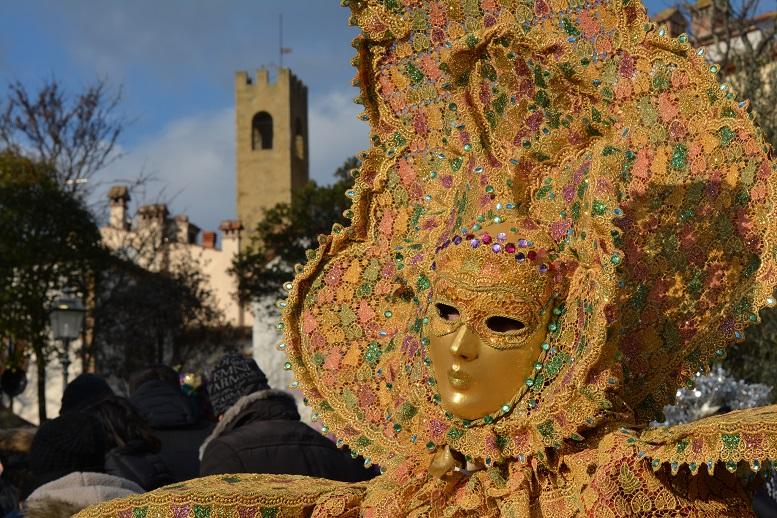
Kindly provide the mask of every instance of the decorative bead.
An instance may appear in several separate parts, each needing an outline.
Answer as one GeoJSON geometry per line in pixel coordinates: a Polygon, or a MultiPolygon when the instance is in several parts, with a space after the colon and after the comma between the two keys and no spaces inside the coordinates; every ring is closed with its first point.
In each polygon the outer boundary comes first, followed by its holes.
{"type": "Polygon", "coordinates": [[[507,404],[503,404],[501,408],[502,413],[506,413],[510,411],[511,406],[507,404]]]}
{"type": "Polygon", "coordinates": [[[686,44],[688,41],[688,37],[686,34],[682,34],[678,36],[678,41],[682,44],[686,44]]]}
{"type": "Polygon", "coordinates": [[[291,370],[292,366],[290,362],[285,362],[283,366],[284,370],[291,370]]]}
{"type": "Polygon", "coordinates": [[[485,424],[492,424],[494,420],[492,416],[488,415],[484,417],[483,420],[485,424]]]}
{"type": "Polygon", "coordinates": [[[514,244],[512,243],[507,243],[504,248],[505,252],[511,254],[515,253],[516,248],[514,244]]]}
{"type": "Polygon", "coordinates": [[[528,387],[532,387],[534,384],[534,379],[530,378],[527,378],[525,381],[525,385],[528,387]]]}
{"type": "Polygon", "coordinates": [[[534,366],[534,369],[537,371],[541,371],[543,367],[543,364],[540,362],[536,362],[534,366]]]}
{"type": "Polygon", "coordinates": [[[548,329],[550,332],[554,332],[558,330],[558,325],[555,323],[551,323],[548,325],[548,329]]]}
{"type": "Polygon", "coordinates": [[[392,311],[388,310],[387,309],[384,313],[384,316],[387,318],[391,318],[393,315],[392,311]]]}
{"type": "Polygon", "coordinates": [[[287,346],[286,343],[280,343],[279,345],[278,343],[277,349],[281,351],[285,350],[287,346]]]}
{"type": "Polygon", "coordinates": [[[287,282],[283,284],[283,288],[287,291],[291,291],[291,290],[293,287],[293,283],[291,282],[287,282]]]}
{"type": "Polygon", "coordinates": [[[478,174],[479,174],[484,172],[484,168],[482,166],[478,166],[474,168],[474,172],[478,174]]]}
{"type": "Polygon", "coordinates": [[[550,348],[550,344],[546,342],[542,344],[541,347],[544,351],[548,351],[550,348]]]}
{"type": "Polygon", "coordinates": [[[502,248],[502,247],[499,243],[492,245],[492,250],[494,253],[498,253],[501,252],[502,248]]]}
{"type": "Polygon", "coordinates": [[[396,423],[393,425],[393,429],[395,433],[400,433],[402,429],[402,426],[398,423],[396,423]]]}
{"type": "Polygon", "coordinates": [[[524,262],[526,258],[524,253],[520,252],[515,255],[515,257],[516,261],[520,262],[524,262]]]}
{"type": "Polygon", "coordinates": [[[468,152],[472,150],[472,145],[468,143],[464,145],[464,150],[468,152]]]}
{"type": "Polygon", "coordinates": [[[547,264],[543,263],[538,268],[539,272],[542,273],[546,273],[548,270],[549,269],[547,264]]]}
{"type": "Polygon", "coordinates": [[[326,434],[329,433],[329,428],[326,426],[322,426],[321,430],[322,434],[326,434]]]}
{"type": "Polygon", "coordinates": [[[280,309],[284,309],[286,308],[288,304],[286,300],[285,299],[281,299],[276,302],[276,307],[278,307],[280,309]]]}
{"type": "Polygon", "coordinates": [[[428,441],[430,442],[427,442],[426,447],[428,451],[434,451],[436,447],[434,443],[432,441],[428,441]]]}
{"type": "Polygon", "coordinates": [[[486,244],[490,244],[492,241],[492,237],[488,234],[486,233],[482,235],[481,239],[482,243],[486,244]]]}
{"type": "Polygon", "coordinates": [[[480,242],[477,238],[473,238],[470,242],[472,248],[478,248],[480,244],[480,242]]]}
{"type": "Polygon", "coordinates": [[[709,67],[709,71],[714,74],[717,74],[719,70],[719,68],[717,64],[714,64],[709,67]]]}
{"type": "Polygon", "coordinates": [[[518,246],[519,247],[524,248],[528,246],[528,241],[525,239],[519,239],[517,244],[518,246]]]}

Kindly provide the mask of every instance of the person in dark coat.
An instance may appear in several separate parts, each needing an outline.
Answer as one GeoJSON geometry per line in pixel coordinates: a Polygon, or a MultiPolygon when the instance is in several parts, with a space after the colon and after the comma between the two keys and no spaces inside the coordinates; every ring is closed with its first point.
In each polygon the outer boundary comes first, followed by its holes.
{"type": "Polygon", "coordinates": [[[43,423],[34,436],[28,456],[28,463],[30,476],[22,492],[22,500],[39,487],[74,472],[104,472],[104,466],[106,447],[106,434],[99,420],[91,415],[72,412],[43,423]]]}
{"type": "Polygon", "coordinates": [[[199,476],[199,447],[214,428],[214,424],[202,418],[194,401],[181,392],[177,373],[170,367],[163,365],[155,365],[137,372],[130,379],[130,401],[140,414],[149,424],[161,443],[160,455],[172,472],[175,481],[188,480],[199,476]]]}
{"type": "Polygon", "coordinates": [[[286,392],[271,389],[264,374],[253,360],[237,354],[229,354],[222,357],[211,373],[209,389],[211,402],[220,422],[201,447],[201,475],[244,473],[294,474],[351,482],[367,480],[374,474],[344,451],[337,448],[334,443],[301,421],[294,398],[286,392]]]}
{"type": "Polygon", "coordinates": [[[90,373],[82,373],[74,379],[66,386],[61,399],[60,415],[75,412],[81,412],[98,403],[109,396],[113,396],[114,392],[106,381],[100,376],[90,373]]]}
{"type": "Polygon", "coordinates": [[[160,449],[160,440],[153,433],[147,422],[141,417],[127,399],[119,396],[110,396],[88,410],[99,419],[106,433],[106,441],[105,473],[123,478],[135,482],[147,492],[174,482],[171,471],[158,453],[160,449]]]}

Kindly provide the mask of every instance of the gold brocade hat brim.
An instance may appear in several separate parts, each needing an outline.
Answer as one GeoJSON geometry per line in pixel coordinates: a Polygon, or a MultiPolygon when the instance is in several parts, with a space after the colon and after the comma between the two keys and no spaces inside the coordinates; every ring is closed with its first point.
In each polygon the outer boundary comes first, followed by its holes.
{"type": "Polygon", "coordinates": [[[446,445],[487,464],[510,458],[521,460],[548,447],[585,439],[585,432],[618,414],[642,423],[655,417],[677,388],[758,319],[758,309],[775,301],[775,174],[761,136],[726,85],[718,85],[713,68],[683,38],[670,39],[646,19],[644,8],[634,0],[605,2],[482,0],[353,0],[350,8],[364,35],[355,40],[359,83],[374,145],[365,157],[353,191],[352,226],[334,229],[297,276],[284,307],[286,363],[326,428],[369,460],[388,467],[446,445]],[[567,270],[563,309],[541,372],[502,414],[470,423],[451,417],[440,404],[426,350],[426,313],[432,290],[431,269],[439,250],[501,220],[550,235],[567,270]]]}

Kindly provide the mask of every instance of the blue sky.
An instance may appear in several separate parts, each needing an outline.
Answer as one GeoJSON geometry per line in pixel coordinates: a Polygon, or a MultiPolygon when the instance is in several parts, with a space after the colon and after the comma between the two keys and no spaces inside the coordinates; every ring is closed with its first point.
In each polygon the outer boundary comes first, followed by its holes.
{"type": "MultiPolygon", "coordinates": [[[[147,188],[148,201],[170,200],[173,213],[187,213],[194,222],[206,229],[215,229],[221,220],[234,217],[234,146],[233,71],[278,64],[278,15],[284,13],[284,45],[293,49],[284,61],[309,87],[311,158],[311,177],[322,184],[330,181],[333,170],[347,158],[368,145],[366,125],[354,118],[359,110],[351,101],[357,92],[349,85],[354,72],[349,63],[353,50],[349,44],[357,31],[347,25],[348,11],[335,0],[234,0],[224,1],[188,0],[4,0],[0,17],[0,96],[9,81],[19,80],[33,90],[46,78],[57,77],[73,92],[101,77],[117,88],[121,86],[124,99],[119,111],[131,122],[119,143],[122,156],[101,174],[105,183],[97,190],[100,195],[112,181],[135,178],[142,171],[158,179],[147,188]]],[[[669,5],[666,0],[648,0],[646,4],[651,14],[669,5]]]]}

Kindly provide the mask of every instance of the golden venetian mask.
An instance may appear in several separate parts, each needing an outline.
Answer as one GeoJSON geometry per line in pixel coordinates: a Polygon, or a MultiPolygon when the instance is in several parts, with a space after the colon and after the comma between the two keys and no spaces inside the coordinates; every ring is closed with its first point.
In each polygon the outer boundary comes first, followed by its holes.
{"type": "Polygon", "coordinates": [[[429,308],[429,331],[430,354],[442,405],[457,417],[467,420],[479,419],[509,408],[542,366],[541,359],[548,347],[545,338],[552,323],[555,288],[551,259],[553,245],[548,238],[504,224],[498,224],[477,235],[460,236],[441,252],[436,262],[433,299],[429,308]]]}

